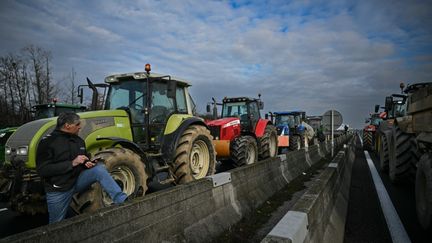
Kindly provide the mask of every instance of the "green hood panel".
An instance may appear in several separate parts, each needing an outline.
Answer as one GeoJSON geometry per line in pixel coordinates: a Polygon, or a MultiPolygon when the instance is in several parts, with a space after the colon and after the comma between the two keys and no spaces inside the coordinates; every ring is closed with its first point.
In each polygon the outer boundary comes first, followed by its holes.
{"type": "MultiPolygon", "coordinates": [[[[81,120],[81,129],[78,135],[85,140],[88,151],[89,152],[93,153],[102,147],[110,147],[112,142],[103,140],[99,141],[95,140],[99,137],[112,137],[114,136],[127,139],[132,141],[132,136],[129,119],[127,112],[123,110],[112,110],[108,111],[94,111],[79,113],[81,120]]],[[[21,160],[25,162],[27,168],[34,169],[36,166],[36,154],[37,146],[42,137],[52,132],[55,128],[57,117],[55,117],[33,121],[25,124],[18,128],[14,134],[9,139],[6,145],[12,149],[12,155],[6,155],[6,163],[11,163],[12,159],[17,160],[21,160]],[[28,147],[28,151],[27,155],[17,155],[18,148],[28,147]]]]}

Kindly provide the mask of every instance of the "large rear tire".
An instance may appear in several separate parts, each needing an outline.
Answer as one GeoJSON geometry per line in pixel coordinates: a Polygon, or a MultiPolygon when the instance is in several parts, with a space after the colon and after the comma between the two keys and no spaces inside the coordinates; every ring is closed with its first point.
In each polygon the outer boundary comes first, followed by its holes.
{"type": "Polygon", "coordinates": [[[393,128],[393,149],[391,149],[392,153],[390,153],[389,160],[389,176],[392,183],[400,183],[407,182],[409,179],[414,177],[415,170],[415,166],[419,159],[419,154],[416,147],[415,142],[415,136],[402,132],[396,124],[393,128]]]}
{"type": "Polygon", "coordinates": [[[301,137],[297,135],[293,135],[295,136],[290,137],[290,140],[289,149],[293,151],[296,151],[301,149],[301,137]]]}
{"type": "Polygon", "coordinates": [[[381,134],[379,154],[380,164],[380,170],[383,172],[388,172],[389,168],[389,153],[388,136],[386,133],[382,133],[384,134],[381,134]]]}
{"type": "Polygon", "coordinates": [[[368,131],[363,131],[363,148],[366,150],[371,150],[372,148],[372,140],[373,136],[372,132],[368,131]]]}
{"type": "Polygon", "coordinates": [[[267,125],[265,129],[264,135],[260,138],[259,158],[261,159],[265,159],[271,157],[276,157],[278,152],[278,143],[277,128],[272,125],[267,125]]]}
{"type": "MultiPolygon", "coordinates": [[[[130,150],[125,148],[114,147],[97,153],[94,156],[104,159],[104,164],[107,170],[123,191],[128,195],[134,194],[134,196],[143,196],[147,190],[147,179],[148,177],[145,171],[145,165],[137,154],[130,150]]],[[[75,195],[71,205],[75,212],[80,213],[89,212],[93,212],[100,208],[101,208],[111,205],[113,202],[107,193],[103,191],[99,183],[95,183],[86,191],[75,195]]]]}
{"type": "Polygon", "coordinates": [[[238,167],[244,165],[252,164],[258,161],[258,150],[256,141],[254,137],[250,136],[241,136],[237,138],[231,143],[231,158],[233,162],[234,166],[238,167]]]}
{"type": "Polygon", "coordinates": [[[431,227],[432,223],[432,167],[432,153],[425,153],[421,158],[418,165],[416,176],[415,192],[416,202],[416,207],[417,217],[419,222],[423,229],[427,229],[431,227]]]}
{"type": "Polygon", "coordinates": [[[212,175],[215,173],[216,159],[215,151],[210,132],[206,127],[198,125],[192,125],[185,130],[180,139],[176,149],[174,162],[172,163],[171,168],[172,172],[175,177],[175,182],[178,184],[182,184],[203,178],[208,175],[212,175]]]}

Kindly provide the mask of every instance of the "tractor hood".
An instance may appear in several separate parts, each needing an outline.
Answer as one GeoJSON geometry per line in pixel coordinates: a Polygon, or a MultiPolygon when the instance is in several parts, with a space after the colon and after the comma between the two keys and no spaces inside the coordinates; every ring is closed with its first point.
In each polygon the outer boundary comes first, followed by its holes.
{"type": "Polygon", "coordinates": [[[223,118],[207,122],[207,125],[210,126],[222,126],[226,127],[238,124],[240,124],[240,119],[236,117],[229,117],[227,118],[223,118]]]}
{"type": "MultiPolygon", "coordinates": [[[[46,135],[50,133],[55,129],[57,117],[53,117],[51,118],[41,119],[29,122],[23,125],[16,130],[7,141],[5,148],[5,161],[15,166],[23,164],[28,168],[32,169],[36,167],[36,151],[39,141],[46,135]]],[[[106,137],[103,131],[110,130],[117,132],[116,136],[125,138],[131,140],[132,136],[130,130],[129,119],[126,111],[122,110],[109,110],[105,111],[94,111],[79,113],[81,120],[81,129],[78,135],[86,141],[87,147],[89,142],[95,142],[98,137],[106,137]]]]}

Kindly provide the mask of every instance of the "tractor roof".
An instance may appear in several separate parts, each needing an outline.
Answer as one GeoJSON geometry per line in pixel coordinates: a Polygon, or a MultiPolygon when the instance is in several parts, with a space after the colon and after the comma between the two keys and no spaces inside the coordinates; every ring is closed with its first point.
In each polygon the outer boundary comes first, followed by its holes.
{"type": "Polygon", "coordinates": [[[298,111],[289,111],[277,112],[273,112],[273,114],[278,115],[298,115],[306,112],[304,111],[296,110],[298,111]]]}
{"type": "Polygon", "coordinates": [[[168,75],[159,74],[155,73],[150,73],[149,75],[145,72],[137,72],[135,73],[131,73],[117,74],[111,75],[105,78],[105,82],[108,83],[116,83],[124,79],[130,79],[130,78],[138,80],[141,79],[146,79],[147,77],[152,78],[161,78],[167,80],[170,76],[172,80],[178,81],[177,82],[182,84],[185,86],[191,86],[187,81],[179,78],[168,75]]]}
{"type": "Polygon", "coordinates": [[[245,102],[250,101],[255,101],[259,100],[257,98],[241,97],[229,97],[231,98],[226,97],[223,99],[223,103],[240,102],[247,101],[245,102]]]}

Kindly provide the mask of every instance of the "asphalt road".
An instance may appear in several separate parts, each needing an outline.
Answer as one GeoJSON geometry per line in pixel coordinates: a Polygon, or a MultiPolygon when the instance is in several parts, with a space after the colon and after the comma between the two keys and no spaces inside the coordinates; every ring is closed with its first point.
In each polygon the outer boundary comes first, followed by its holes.
{"type": "MultiPolygon", "coordinates": [[[[356,160],[353,166],[353,171],[351,184],[347,218],[345,230],[345,242],[392,242],[388,228],[377,194],[365,156],[363,149],[359,145],[356,150],[356,160]]],[[[416,217],[415,206],[414,183],[408,183],[400,185],[394,185],[390,182],[388,174],[378,171],[378,173],[382,181],[394,207],[411,242],[432,242],[432,232],[421,229],[416,217]]],[[[379,160],[374,153],[370,153],[371,158],[376,168],[379,168],[379,160]]]]}

